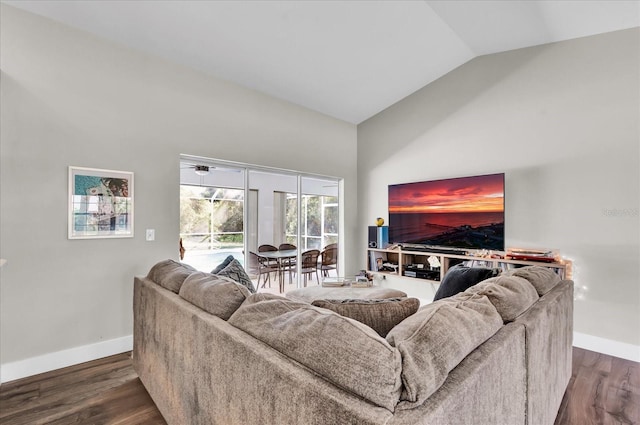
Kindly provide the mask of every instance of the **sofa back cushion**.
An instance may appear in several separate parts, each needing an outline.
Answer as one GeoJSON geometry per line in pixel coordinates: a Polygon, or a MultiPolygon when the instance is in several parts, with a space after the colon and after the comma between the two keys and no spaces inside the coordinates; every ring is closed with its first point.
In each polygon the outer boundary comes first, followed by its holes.
{"type": "Polygon", "coordinates": [[[539,298],[535,289],[528,280],[515,276],[507,276],[503,275],[497,277],[488,279],[468,289],[464,292],[486,295],[491,302],[495,307],[505,323],[510,322],[530,308],[539,298]]]}
{"type": "Polygon", "coordinates": [[[181,297],[204,310],[224,320],[228,320],[231,315],[235,312],[250,294],[247,288],[227,278],[202,272],[194,272],[185,279],[179,292],[181,297]]]}
{"type": "Polygon", "coordinates": [[[185,279],[191,274],[197,271],[196,269],[186,264],[180,263],[170,259],[167,259],[156,264],[151,268],[147,276],[147,278],[155,282],[161,286],[177,294],[178,294],[185,279]]]}
{"type": "Polygon", "coordinates": [[[535,266],[528,266],[526,267],[520,268],[508,271],[505,275],[520,277],[529,281],[536,290],[539,296],[542,296],[547,293],[561,281],[560,276],[551,269],[547,267],[535,266]]]}
{"type": "Polygon", "coordinates": [[[348,317],[366,325],[370,327],[377,332],[380,336],[385,337],[390,330],[399,323],[417,311],[420,305],[420,301],[416,298],[391,298],[389,299],[374,299],[318,300],[313,301],[312,305],[319,307],[328,309],[337,313],[342,316],[348,317]]]}
{"type": "Polygon", "coordinates": [[[274,299],[255,302],[252,298],[260,294],[256,294],[249,297],[245,303],[230,317],[229,323],[239,328],[288,357],[302,364],[335,385],[361,397],[372,403],[393,411],[399,399],[401,388],[401,365],[399,352],[368,326],[325,309],[312,306],[308,304],[285,299],[274,299]]]}
{"type": "Polygon", "coordinates": [[[503,324],[501,318],[486,296],[461,294],[461,297],[447,298],[424,306],[415,314],[409,317],[392,329],[386,337],[387,341],[398,349],[402,358],[402,379],[404,386],[402,391],[401,400],[406,401],[402,408],[410,408],[421,404],[441,386],[449,374],[468,354],[498,331],[503,324]]]}

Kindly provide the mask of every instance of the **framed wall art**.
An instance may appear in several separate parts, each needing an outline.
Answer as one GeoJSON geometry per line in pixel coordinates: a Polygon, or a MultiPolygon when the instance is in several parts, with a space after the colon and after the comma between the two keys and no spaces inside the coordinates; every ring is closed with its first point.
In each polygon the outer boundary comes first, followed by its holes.
{"type": "Polygon", "coordinates": [[[69,166],[69,186],[68,239],[115,238],[125,238],[134,236],[134,174],[130,172],[79,167],[69,166]]]}

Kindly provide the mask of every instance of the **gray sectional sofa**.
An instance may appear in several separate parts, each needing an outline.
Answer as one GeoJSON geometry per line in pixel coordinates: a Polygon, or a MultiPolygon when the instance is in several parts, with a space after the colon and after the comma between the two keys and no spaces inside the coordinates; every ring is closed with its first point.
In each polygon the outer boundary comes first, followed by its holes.
{"type": "MultiPolygon", "coordinates": [[[[571,374],[573,284],[540,267],[525,268],[481,282],[461,293],[424,306],[395,325],[384,338],[367,325],[327,309],[281,297],[257,294],[227,278],[198,272],[167,259],[153,267],[148,276],[134,278],[134,368],[168,424],[445,424],[552,425],[571,374]]],[[[378,302],[374,308],[384,308],[385,302],[378,302]]]]}

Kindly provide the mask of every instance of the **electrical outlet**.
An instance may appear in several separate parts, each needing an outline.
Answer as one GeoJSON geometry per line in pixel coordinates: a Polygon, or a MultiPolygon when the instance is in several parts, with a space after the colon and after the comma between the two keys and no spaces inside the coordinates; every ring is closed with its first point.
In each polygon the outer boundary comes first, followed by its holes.
{"type": "Polygon", "coordinates": [[[146,229],[146,241],[154,241],[155,239],[155,230],[153,229],[146,229]]]}

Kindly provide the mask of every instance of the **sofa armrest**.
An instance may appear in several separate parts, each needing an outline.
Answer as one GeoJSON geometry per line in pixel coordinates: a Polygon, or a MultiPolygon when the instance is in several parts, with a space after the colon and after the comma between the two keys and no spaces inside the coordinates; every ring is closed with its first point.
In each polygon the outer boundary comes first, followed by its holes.
{"type": "Polygon", "coordinates": [[[560,282],[550,291],[543,296],[526,312],[514,321],[525,326],[528,389],[527,394],[527,425],[553,425],[572,373],[573,308],[573,281],[566,280],[560,282]]]}

